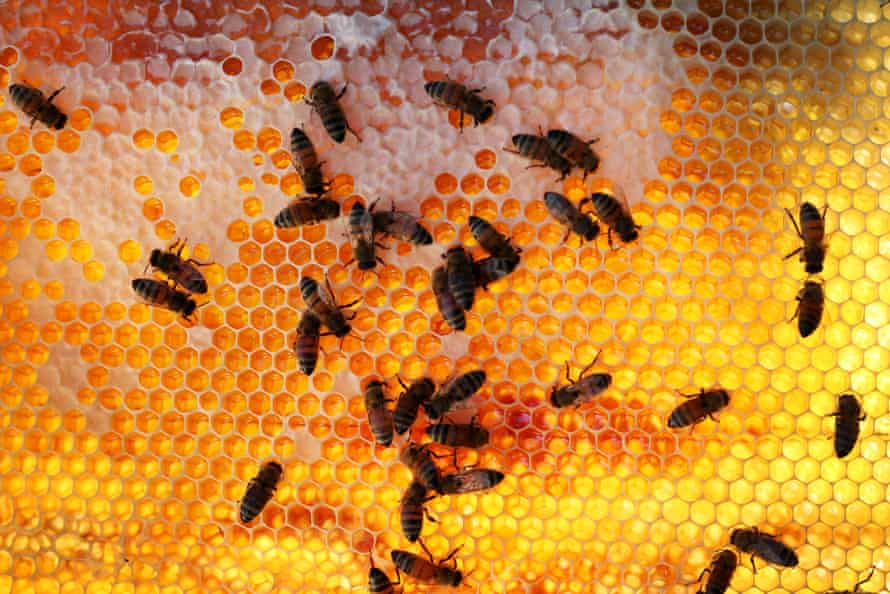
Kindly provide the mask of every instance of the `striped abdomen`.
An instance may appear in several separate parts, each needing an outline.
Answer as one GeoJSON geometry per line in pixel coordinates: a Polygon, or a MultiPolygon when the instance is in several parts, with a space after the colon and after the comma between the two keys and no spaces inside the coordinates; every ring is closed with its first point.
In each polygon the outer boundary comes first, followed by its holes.
{"type": "Polygon", "coordinates": [[[428,417],[435,420],[440,418],[448,412],[456,403],[469,398],[482,386],[486,379],[485,371],[475,370],[461,375],[450,382],[439,391],[435,398],[423,405],[428,417]]]}
{"type": "Polygon", "coordinates": [[[400,455],[400,460],[412,469],[415,479],[419,481],[425,487],[430,490],[438,491],[440,486],[440,475],[438,470],[427,447],[413,444],[407,447],[400,455]]]}
{"type": "Polygon", "coordinates": [[[283,473],[283,468],[276,462],[268,462],[261,467],[256,477],[250,481],[239,506],[239,515],[242,522],[246,523],[251,521],[257,516],[273,497],[283,473]]]}
{"type": "Polygon", "coordinates": [[[798,557],[792,549],[771,535],[765,534],[756,529],[735,529],[731,534],[731,543],[743,552],[757,556],[769,562],[786,567],[793,567],[798,565],[798,557]]]}
{"type": "Polygon", "coordinates": [[[307,375],[311,375],[314,371],[318,361],[321,321],[313,312],[307,311],[303,315],[300,321],[293,347],[301,371],[307,375]]]}
{"type": "Polygon", "coordinates": [[[319,164],[317,153],[310,139],[301,128],[293,128],[291,133],[290,146],[295,168],[302,173],[304,171],[318,166],[319,164]]]}
{"type": "Polygon", "coordinates": [[[600,234],[600,228],[597,222],[588,214],[584,213],[564,196],[555,192],[546,192],[544,198],[545,205],[548,211],[556,220],[587,241],[592,241],[600,234]]]}
{"type": "Polygon", "coordinates": [[[479,448],[487,444],[489,440],[489,432],[476,423],[464,424],[440,423],[426,427],[426,432],[434,442],[451,447],[456,447],[479,448]]]}
{"type": "Polygon", "coordinates": [[[488,257],[478,261],[473,262],[473,269],[475,285],[480,288],[487,288],[488,285],[509,275],[516,267],[519,261],[518,257],[510,258],[502,258],[488,257]]]}
{"type": "Polygon", "coordinates": [[[620,202],[615,197],[605,193],[597,192],[592,195],[589,199],[594,205],[598,218],[610,228],[610,231],[616,232],[624,243],[630,243],[638,238],[637,226],[634,221],[628,209],[620,202]]]}
{"type": "MultiPolygon", "coordinates": [[[[425,90],[435,102],[443,106],[458,110],[472,117],[475,125],[489,121],[494,113],[494,101],[484,99],[478,95],[478,91],[468,89],[465,85],[449,80],[430,81],[424,85],[425,90]]],[[[460,120],[461,128],[463,127],[463,119],[460,120]]]]}
{"type": "Polygon", "coordinates": [[[403,495],[400,504],[400,520],[403,533],[409,541],[414,542],[419,538],[422,530],[424,515],[425,512],[423,507],[427,500],[428,489],[419,481],[415,480],[409,486],[403,495]]]}
{"type": "Polygon", "coordinates": [[[516,259],[518,256],[517,251],[511,244],[507,237],[497,231],[493,225],[484,219],[471,215],[468,222],[471,231],[477,241],[480,245],[490,256],[509,259],[516,259]]]}
{"type": "Polygon", "coordinates": [[[814,281],[807,281],[799,293],[797,298],[799,302],[797,314],[798,316],[798,326],[801,337],[807,337],[813,333],[818,327],[821,321],[824,305],[824,295],[822,286],[818,283],[814,281]]]}
{"type": "Polygon", "coordinates": [[[393,423],[395,432],[400,435],[406,432],[414,423],[418,415],[420,406],[431,397],[435,389],[433,382],[428,378],[423,378],[415,382],[400,396],[395,408],[393,418],[393,423]]]}
{"type": "Polygon", "coordinates": [[[724,594],[728,588],[738,564],[738,556],[732,551],[728,549],[723,549],[715,554],[709,567],[710,572],[705,587],[701,590],[702,594],[724,594]]]}
{"type": "Polygon", "coordinates": [[[410,576],[417,581],[455,587],[460,585],[462,578],[462,572],[441,565],[437,565],[412,553],[401,550],[392,550],[391,557],[394,565],[402,572],[410,576]]]}
{"type": "Polygon", "coordinates": [[[466,327],[466,318],[464,310],[457,301],[449,286],[447,273],[445,267],[440,266],[433,270],[432,281],[432,288],[437,304],[439,310],[446,323],[452,328],[456,330],[464,330],[466,327]]]}
{"type": "Polygon", "coordinates": [[[9,87],[9,91],[12,101],[27,115],[51,128],[62,129],[67,121],[67,117],[56,105],[52,103],[52,99],[61,89],[55,92],[50,98],[46,98],[40,90],[30,86],[21,84],[14,84],[9,87]]]}
{"type": "Polygon", "coordinates": [[[458,305],[465,311],[471,309],[474,301],[475,289],[472,261],[467,251],[462,247],[452,247],[446,253],[446,267],[448,282],[448,286],[458,305]]]}
{"type": "Polygon", "coordinates": [[[598,155],[590,148],[590,144],[597,141],[586,142],[565,130],[549,130],[547,136],[548,140],[555,151],[567,160],[573,165],[583,170],[585,177],[589,174],[594,172],[598,169],[600,162],[598,155]]]}
{"type": "Polygon", "coordinates": [[[835,429],[834,448],[838,458],[843,458],[850,453],[858,440],[860,432],[860,423],[864,418],[861,412],[861,405],[856,397],[851,394],[845,394],[840,396],[838,403],[838,409],[835,413],[835,429]]]}
{"type": "Polygon", "coordinates": [[[495,487],[504,480],[505,476],[502,472],[491,469],[480,469],[476,468],[446,475],[441,478],[441,494],[456,494],[467,493],[485,490],[495,487]]]}
{"type": "Polygon", "coordinates": [[[338,217],[340,213],[340,203],[326,198],[317,199],[304,199],[296,200],[279,212],[274,221],[274,225],[279,228],[290,228],[305,225],[315,224],[338,217]]]}
{"type": "Polygon", "coordinates": [[[320,118],[324,127],[333,140],[338,143],[342,143],[345,139],[346,132],[349,126],[339,101],[337,94],[327,81],[317,81],[310,90],[309,97],[311,104],[320,118]]]}
{"type": "Polygon", "coordinates": [[[394,594],[395,588],[388,576],[381,570],[373,566],[369,572],[368,583],[369,591],[373,594],[394,594]]]}

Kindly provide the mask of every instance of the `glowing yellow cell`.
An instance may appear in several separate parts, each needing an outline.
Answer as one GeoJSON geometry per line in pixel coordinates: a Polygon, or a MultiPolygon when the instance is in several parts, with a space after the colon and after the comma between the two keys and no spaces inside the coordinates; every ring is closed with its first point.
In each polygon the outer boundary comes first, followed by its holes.
{"type": "Polygon", "coordinates": [[[98,282],[104,279],[105,273],[104,265],[97,261],[92,260],[84,264],[83,269],[84,278],[91,282],[98,282]]]}
{"type": "Polygon", "coordinates": [[[16,113],[11,111],[2,111],[0,114],[0,133],[5,134],[9,134],[18,127],[18,119],[16,113]]]}
{"type": "Polygon", "coordinates": [[[46,246],[46,256],[52,261],[56,262],[60,261],[66,257],[68,252],[67,244],[61,240],[50,240],[46,246]]]}
{"type": "Polygon", "coordinates": [[[158,238],[162,240],[171,240],[176,234],[176,227],[175,223],[169,220],[160,220],[155,227],[155,233],[158,238]]]}
{"type": "Polygon", "coordinates": [[[6,172],[10,171],[14,168],[16,163],[15,158],[12,154],[4,153],[0,155],[0,172],[6,172]]]}
{"type": "Polygon", "coordinates": [[[129,264],[140,260],[142,256],[142,251],[141,244],[133,240],[126,240],[119,245],[118,251],[120,259],[124,262],[129,264]]]}
{"type": "Polygon", "coordinates": [[[195,176],[189,175],[184,177],[180,180],[179,187],[181,193],[188,198],[194,198],[200,193],[201,187],[201,183],[195,176]]]}
{"type": "Polygon", "coordinates": [[[172,130],[163,130],[157,134],[156,144],[159,151],[166,153],[174,153],[178,147],[179,141],[177,134],[172,130]]]}
{"type": "Polygon", "coordinates": [[[69,116],[69,124],[76,130],[81,132],[89,129],[92,124],[92,114],[87,108],[79,108],[74,110],[73,110],[69,116]]]}
{"type": "Polygon", "coordinates": [[[311,48],[312,57],[318,60],[326,60],[332,57],[335,51],[335,41],[333,37],[329,35],[321,35],[312,41],[311,48]]]}
{"type": "Polygon", "coordinates": [[[282,139],[281,132],[274,128],[261,128],[257,137],[257,148],[265,153],[270,154],[278,150],[281,145],[282,139]]]}
{"type": "Polygon", "coordinates": [[[40,173],[43,168],[42,160],[39,155],[33,154],[23,156],[19,163],[19,168],[21,172],[28,176],[34,176],[40,173]]]}
{"type": "Polygon", "coordinates": [[[136,191],[141,194],[145,195],[149,194],[153,192],[153,181],[149,176],[141,175],[134,178],[133,186],[136,191]]]}
{"type": "Polygon", "coordinates": [[[58,146],[63,152],[72,153],[79,149],[81,140],[79,134],[71,130],[63,130],[58,135],[58,146]]]}
{"type": "Polygon", "coordinates": [[[233,143],[236,148],[243,151],[248,151],[253,150],[256,146],[256,140],[253,134],[247,130],[240,130],[233,135],[233,143]]]}
{"type": "Polygon", "coordinates": [[[283,94],[289,101],[293,102],[302,101],[306,94],[306,88],[299,80],[288,84],[284,89],[283,94]]]}
{"type": "Polygon", "coordinates": [[[148,129],[142,128],[133,133],[133,138],[132,136],[133,144],[138,148],[145,149],[150,148],[154,145],[155,139],[153,132],[148,129]]]}

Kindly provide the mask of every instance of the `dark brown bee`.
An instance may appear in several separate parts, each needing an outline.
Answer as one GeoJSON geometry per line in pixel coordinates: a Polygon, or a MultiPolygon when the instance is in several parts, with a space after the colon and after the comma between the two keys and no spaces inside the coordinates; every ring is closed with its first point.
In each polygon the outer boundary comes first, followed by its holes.
{"type": "Polygon", "coordinates": [[[464,85],[450,80],[439,80],[426,83],[423,88],[437,104],[460,111],[460,129],[463,130],[463,117],[465,113],[473,117],[474,127],[491,119],[494,113],[495,101],[484,99],[478,95],[485,88],[470,89],[464,85]]]}
{"type": "Polygon", "coordinates": [[[502,258],[488,257],[478,261],[473,261],[473,269],[475,284],[476,287],[487,289],[488,285],[509,275],[517,267],[519,260],[516,258],[502,258]]]}
{"type": "Polygon", "coordinates": [[[459,586],[463,580],[463,574],[456,569],[456,562],[454,568],[445,566],[446,562],[452,559],[460,547],[454,550],[444,558],[437,562],[421,540],[420,545],[429,557],[429,561],[409,552],[402,550],[392,550],[391,557],[393,562],[397,569],[397,573],[400,571],[420,582],[455,587],[459,586]]]}
{"type": "Polygon", "coordinates": [[[411,443],[400,453],[400,461],[411,469],[415,479],[421,483],[427,490],[439,491],[440,485],[440,473],[432,458],[428,445],[422,445],[411,443]]]}
{"type": "Polygon", "coordinates": [[[729,549],[723,549],[714,554],[711,560],[709,567],[704,569],[699,576],[698,581],[702,579],[706,573],[710,574],[706,583],[696,594],[724,594],[728,588],[738,564],[738,555],[729,549]]]}
{"type": "Polygon", "coordinates": [[[814,205],[805,201],[800,207],[799,212],[800,226],[795,220],[791,211],[786,208],[785,210],[803,244],[803,245],[787,255],[785,260],[800,252],[800,261],[805,263],[805,269],[808,274],[817,274],[823,271],[823,264],[827,247],[824,241],[825,233],[825,214],[827,205],[821,215],[814,205]]]}
{"type": "Polygon", "coordinates": [[[409,541],[414,542],[418,540],[422,530],[424,515],[432,521],[436,521],[429,514],[423,505],[436,497],[434,496],[428,496],[428,490],[421,482],[414,480],[405,491],[400,502],[400,520],[403,533],[409,541]]]}
{"type": "Polygon", "coordinates": [[[299,226],[315,224],[338,217],[340,213],[340,204],[333,200],[325,198],[309,199],[297,199],[279,212],[274,219],[274,225],[278,228],[291,228],[299,226]]]}
{"type": "Polygon", "coordinates": [[[858,588],[870,580],[874,573],[876,567],[872,567],[870,573],[863,579],[857,582],[852,590],[835,591],[831,591],[826,594],[871,594],[871,593],[861,590],[858,588]]]}
{"type": "Polygon", "coordinates": [[[866,419],[866,415],[862,411],[861,402],[852,394],[844,394],[839,397],[837,411],[828,416],[835,416],[835,430],[834,447],[837,458],[842,458],[848,455],[852,450],[858,439],[860,431],[860,422],[866,419]]]}
{"type": "Polygon", "coordinates": [[[191,258],[185,260],[181,256],[182,252],[185,247],[185,241],[177,240],[165,251],[158,249],[153,249],[150,255],[149,265],[162,273],[186,290],[192,293],[203,294],[208,292],[208,286],[206,279],[196,266],[204,266],[210,264],[200,262],[191,258]]]}
{"type": "Polygon", "coordinates": [[[433,239],[429,231],[419,223],[419,218],[406,212],[397,211],[393,203],[391,211],[373,212],[373,226],[374,232],[390,236],[403,241],[407,241],[419,245],[432,245],[433,239]]]}
{"type": "Polygon", "coordinates": [[[554,150],[573,165],[584,171],[584,178],[598,169],[600,162],[599,156],[593,151],[590,145],[598,142],[599,138],[585,141],[565,130],[557,129],[548,130],[547,138],[554,150]]]}
{"type": "Polygon", "coordinates": [[[541,163],[534,163],[526,168],[541,167],[548,167],[560,173],[560,180],[565,179],[571,171],[572,167],[571,163],[555,151],[546,137],[530,134],[520,134],[512,136],[512,141],[518,150],[504,149],[508,152],[513,153],[541,163]]]}
{"type": "Polygon", "coordinates": [[[518,261],[520,251],[512,245],[508,238],[496,230],[494,226],[484,219],[471,215],[469,218],[469,227],[476,240],[485,251],[492,257],[518,261]]]}
{"type": "Polygon", "coordinates": [[[371,380],[364,389],[364,401],[370,427],[377,442],[386,447],[392,445],[393,435],[393,415],[391,410],[386,407],[387,401],[384,391],[385,384],[378,380],[371,380]]]}
{"type": "Polygon", "coordinates": [[[824,292],[821,284],[814,281],[806,281],[804,285],[797,295],[798,306],[792,319],[798,318],[798,327],[800,336],[805,338],[812,334],[818,327],[820,323],[824,306],[824,292]]]}
{"type": "Polygon", "coordinates": [[[741,551],[752,555],[751,560],[752,567],[756,573],[754,562],[754,555],[770,562],[785,567],[793,567],[798,565],[798,557],[792,549],[780,541],[774,536],[760,531],[756,528],[734,529],[731,534],[731,543],[741,551]]]}
{"type": "Polygon", "coordinates": [[[475,280],[473,272],[473,261],[468,252],[462,246],[456,246],[448,249],[444,256],[446,263],[446,269],[449,289],[457,303],[464,311],[471,310],[474,301],[475,289],[475,280]]]}
{"type": "Polygon", "coordinates": [[[317,364],[319,353],[320,333],[321,321],[312,311],[307,311],[303,313],[297,329],[297,334],[293,344],[293,349],[297,358],[301,371],[307,375],[311,375],[314,371],[317,364]]]}
{"type": "Polygon", "coordinates": [[[300,175],[306,193],[320,197],[329,191],[329,185],[325,182],[321,166],[324,162],[319,162],[316,151],[310,139],[301,128],[292,128],[290,140],[290,146],[295,168],[300,175]]]}
{"type": "Polygon", "coordinates": [[[433,420],[439,419],[450,411],[458,402],[468,399],[479,390],[486,380],[486,373],[481,370],[475,370],[458,376],[445,385],[441,387],[433,399],[423,405],[425,411],[428,417],[433,420]]]}
{"type": "Polygon", "coordinates": [[[599,352],[594,359],[579,375],[577,380],[571,379],[569,364],[566,362],[566,378],[570,385],[565,386],[554,386],[550,395],[550,401],[555,407],[560,408],[571,406],[578,406],[588,401],[604,391],[611,385],[612,377],[609,373],[597,373],[584,377],[597,361],[599,357],[599,352]]]}
{"type": "Polygon", "coordinates": [[[358,301],[343,305],[337,305],[334,300],[329,283],[327,291],[321,289],[317,281],[310,277],[305,276],[300,279],[300,288],[304,301],[311,312],[320,319],[323,324],[338,338],[343,338],[352,330],[342,310],[353,305],[358,301]]]}
{"type": "Polygon", "coordinates": [[[376,254],[375,248],[379,246],[374,239],[373,215],[370,209],[366,209],[361,203],[355,202],[351,210],[348,219],[348,233],[353,252],[353,258],[360,270],[370,270],[376,267],[377,261],[383,262],[376,254]]]}
{"type": "Polygon", "coordinates": [[[458,494],[467,493],[485,490],[496,487],[505,478],[504,474],[498,471],[490,469],[470,469],[442,476],[441,479],[441,488],[440,492],[443,494],[458,494]]]}
{"type": "Polygon", "coordinates": [[[721,389],[706,391],[702,389],[700,394],[681,395],[688,401],[683,403],[673,410],[668,420],[668,427],[673,428],[680,428],[701,423],[707,416],[716,421],[713,414],[728,405],[730,397],[726,390],[721,389]]]}
{"type": "Polygon", "coordinates": [[[31,117],[31,128],[37,120],[51,128],[59,130],[65,127],[68,117],[53,102],[54,98],[66,87],[59,88],[47,97],[43,95],[42,91],[27,84],[13,84],[8,88],[12,100],[26,115],[31,117]]]}
{"type": "Polygon", "coordinates": [[[448,325],[455,330],[464,330],[466,327],[466,318],[464,310],[457,302],[448,284],[448,276],[444,266],[440,266],[434,269],[432,277],[432,290],[436,299],[438,308],[443,318],[448,325]]]}
{"type": "Polygon", "coordinates": [[[479,425],[475,417],[470,424],[440,423],[426,427],[426,434],[435,442],[444,445],[452,447],[480,448],[489,442],[489,431],[479,425]]]}
{"type": "Polygon", "coordinates": [[[189,323],[195,322],[191,318],[197,307],[196,303],[187,293],[179,291],[166,283],[150,278],[137,278],[132,281],[131,285],[137,295],[148,303],[177,313],[189,323]]]}
{"type": "Polygon", "coordinates": [[[544,199],[546,208],[553,217],[567,228],[563,241],[567,239],[573,231],[586,241],[594,241],[600,232],[600,227],[590,214],[582,212],[583,204],[591,200],[589,198],[582,201],[579,207],[574,206],[565,196],[555,192],[545,192],[544,199]]]}
{"type": "Polygon", "coordinates": [[[371,558],[371,567],[368,578],[368,587],[371,594],[395,594],[395,586],[400,584],[400,579],[393,583],[385,573],[374,565],[373,555],[371,558]]]}
{"type": "Polygon", "coordinates": [[[348,85],[344,85],[343,89],[338,94],[327,81],[322,80],[315,83],[310,89],[306,102],[311,105],[322,121],[323,125],[330,136],[336,143],[341,143],[345,140],[346,132],[351,132],[361,143],[361,138],[350,126],[338,100],[345,94],[348,85]]]}
{"type": "Polygon", "coordinates": [[[432,397],[435,391],[435,386],[432,380],[428,378],[423,378],[414,382],[407,387],[399,380],[405,390],[398,400],[394,412],[393,419],[394,429],[397,434],[401,435],[408,431],[415,421],[418,415],[420,406],[432,397]]]}
{"type": "Polygon", "coordinates": [[[621,202],[613,196],[605,193],[596,192],[586,199],[593,203],[599,220],[609,227],[608,236],[610,248],[612,244],[612,231],[616,233],[623,243],[631,243],[640,237],[638,231],[641,227],[634,222],[626,202],[621,202]]]}
{"type": "Polygon", "coordinates": [[[240,520],[244,523],[248,523],[258,516],[263,509],[273,497],[283,473],[283,468],[279,463],[272,461],[262,465],[257,475],[248,484],[244,496],[240,502],[239,509],[240,520]]]}

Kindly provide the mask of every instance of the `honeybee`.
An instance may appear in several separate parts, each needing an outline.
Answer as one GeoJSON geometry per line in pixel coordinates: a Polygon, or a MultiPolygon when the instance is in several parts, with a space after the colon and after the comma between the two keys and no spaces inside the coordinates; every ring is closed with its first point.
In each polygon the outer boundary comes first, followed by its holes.
{"type": "Polygon", "coordinates": [[[554,386],[550,395],[550,401],[555,407],[560,408],[574,405],[579,406],[606,390],[611,385],[612,375],[604,373],[597,373],[584,377],[587,372],[594,366],[599,357],[599,352],[594,359],[579,375],[578,380],[573,380],[570,376],[570,369],[567,361],[565,372],[569,386],[554,386]]]}
{"type": "Polygon", "coordinates": [[[341,310],[347,308],[358,302],[356,301],[343,305],[337,305],[333,297],[333,293],[328,282],[327,290],[322,290],[317,281],[311,277],[305,276],[300,279],[300,290],[308,309],[338,338],[342,338],[350,332],[351,328],[346,317],[341,310]]]}
{"type": "Polygon", "coordinates": [[[445,475],[441,477],[441,487],[440,492],[443,494],[461,494],[485,490],[496,487],[505,477],[503,473],[492,469],[471,469],[445,475]]]}
{"type": "Polygon", "coordinates": [[[402,435],[412,426],[418,415],[420,406],[432,397],[435,390],[435,386],[432,380],[428,378],[423,378],[414,382],[407,387],[398,379],[405,391],[398,400],[394,412],[393,419],[394,429],[397,434],[402,435]]]}
{"type": "Polygon", "coordinates": [[[379,380],[371,380],[366,386],[364,392],[364,400],[370,427],[377,442],[386,447],[392,445],[393,435],[393,413],[386,406],[387,401],[384,391],[385,383],[379,380]]]}
{"type": "Polygon", "coordinates": [[[473,272],[473,262],[468,252],[462,246],[456,246],[448,249],[444,256],[446,263],[446,269],[449,289],[457,303],[464,311],[471,310],[474,301],[475,287],[475,280],[473,272]]]}
{"type": "Polygon", "coordinates": [[[302,198],[294,201],[278,213],[273,221],[276,228],[291,228],[299,226],[315,224],[338,217],[340,213],[340,204],[333,200],[325,198],[311,199],[302,198]]]}
{"type": "Polygon", "coordinates": [[[406,212],[397,211],[393,203],[391,211],[373,212],[373,227],[374,231],[393,237],[397,239],[410,242],[416,245],[432,245],[433,239],[429,231],[419,222],[419,218],[406,212]]]}
{"type": "Polygon", "coordinates": [[[835,432],[834,447],[837,458],[842,458],[848,455],[852,450],[858,439],[860,431],[860,422],[866,419],[866,415],[862,411],[861,403],[854,394],[844,394],[839,396],[837,411],[828,416],[835,416],[835,432]]]}
{"type": "Polygon", "coordinates": [[[433,420],[439,419],[450,411],[458,402],[468,399],[479,390],[486,380],[486,373],[481,370],[474,370],[458,376],[439,389],[437,393],[433,399],[423,404],[424,409],[428,417],[433,420]]]}
{"type": "Polygon", "coordinates": [[[430,583],[445,586],[458,587],[464,579],[462,573],[456,569],[456,561],[454,568],[445,566],[445,563],[452,559],[461,547],[456,548],[448,555],[437,562],[422,541],[418,540],[420,545],[429,557],[429,561],[407,551],[397,549],[391,552],[391,558],[397,570],[423,583],[430,583]]]}
{"type": "Polygon", "coordinates": [[[428,496],[428,490],[421,482],[414,480],[405,491],[400,502],[400,520],[403,533],[409,541],[414,542],[418,540],[422,530],[424,515],[432,521],[436,521],[429,514],[423,505],[435,498],[435,496],[428,496]]]}
{"type": "Polygon", "coordinates": [[[376,267],[378,261],[383,262],[375,253],[376,244],[374,238],[374,230],[372,213],[370,209],[366,209],[361,203],[355,202],[351,210],[348,219],[349,238],[353,251],[353,258],[360,270],[370,270],[376,267]]]}
{"type": "Polygon", "coordinates": [[[873,566],[869,574],[863,579],[857,582],[852,590],[835,591],[831,591],[826,594],[871,594],[867,592],[859,589],[859,587],[866,583],[870,580],[874,573],[875,567],[873,566]]]}
{"type": "Polygon", "coordinates": [[[478,424],[478,420],[474,417],[470,424],[440,423],[426,427],[426,434],[435,442],[444,445],[452,447],[480,448],[489,442],[489,431],[485,429],[478,424]]]}
{"type": "Polygon", "coordinates": [[[553,217],[567,228],[563,241],[566,241],[572,232],[577,233],[584,241],[594,241],[601,231],[599,225],[589,213],[582,212],[583,205],[590,199],[582,200],[580,207],[575,206],[564,196],[555,192],[545,192],[544,199],[546,208],[553,217]]]}
{"type": "Polygon", "coordinates": [[[322,80],[315,83],[311,88],[305,101],[312,107],[319,116],[327,132],[335,142],[341,143],[345,140],[346,132],[351,132],[361,143],[361,138],[350,126],[339,102],[340,98],[345,94],[348,84],[344,85],[343,89],[338,94],[327,81],[322,80]]]}
{"type": "Polygon", "coordinates": [[[66,87],[59,88],[47,97],[43,95],[42,91],[27,84],[13,84],[8,88],[12,100],[26,115],[31,117],[31,128],[37,120],[53,129],[59,130],[65,127],[68,117],[53,102],[54,98],[66,87]]]}
{"type": "Polygon", "coordinates": [[[244,523],[248,523],[258,516],[263,509],[273,497],[283,473],[283,468],[278,462],[272,461],[262,465],[258,473],[248,484],[244,495],[239,504],[239,510],[240,520],[244,523]]]}
{"type": "Polygon", "coordinates": [[[423,88],[437,104],[460,111],[460,127],[461,133],[463,128],[463,117],[465,113],[471,116],[474,122],[474,127],[491,119],[494,113],[495,101],[484,99],[478,95],[485,88],[470,89],[464,85],[450,80],[439,80],[426,83],[423,88]]]}
{"type": "Polygon", "coordinates": [[[600,158],[589,145],[599,142],[599,137],[586,142],[566,130],[552,129],[547,132],[547,138],[554,150],[573,165],[584,171],[584,178],[598,169],[600,162],[600,158]]]}
{"type": "Polygon", "coordinates": [[[422,445],[411,443],[400,453],[400,461],[411,469],[416,480],[429,490],[439,491],[440,485],[440,473],[432,458],[428,445],[422,445]]]}
{"type": "Polygon", "coordinates": [[[448,276],[444,266],[440,266],[434,269],[432,276],[432,290],[436,299],[437,306],[443,318],[450,327],[458,331],[466,329],[466,318],[464,310],[457,302],[448,284],[448,276]]]}
{"type": "Polygon", "coordinates": [[[395,585],[400,585],[400,579],[393,583],[385,573],[374,565],[373,554],[370,560],[371,566],[368,578],[368,587],[371,594],[395,594],[395,585]]]}
{"type": "Polygon", "coordinates": [[[609,244],[612,248],[612,231],[616,233],[624,244],[635,241],[639,236],[638,230],[642,226],[635,224],[625,200],[621,202],[613,196],[605,193],[597,192],[586,199],[593,203],[599,220],[609,227],[608,236],[609,244]]]}
{"type": "Polygon", "coordinates": [[[480,288],[487,289],[488,285],[508,275],[515,269],[519,262],[518,258],[502,258],[488,257],[478,261],[473,262],[473,269],[475,286],[480,288]]]}
{"type": "Polygon", "coordinates": [[[149,265],[155,269],[160,271],[183,288],[192,293],[204,294],[208,292],[208,286],[206,279],[196,266],[205,266],[210,264],[200,262],[191,258],[183,259],[181,255],[186,243],[182,240],[177,240],[169,246],[167,251],[153,249],[150,255],[149,265]]]}
{"type": "Polygon", "coordinates": [[[484,219],[471,214],[469,218],[469,227],[476,240],[480,245],[490,256],[507,260],[518,260],[519,256],[519,250],[512,245],[508,238],[496,230],[494,226],[484,219]]]}
{"type": "Polygon", "coordinates": [[[699,591],[698,594],[724,594],[728,588],[738,564],[738,555],[729,549],[723,549],[714,554],[711,560],[709,567],[704,569],[699,576],[698,581],[702,579],[706,573],[710,574],[706,583],[699,591]]]}
{"type": "Polygon", "coordinates": [[[290,145],[295,168],[300,175],[306,193],[320,197],[329,191],[329,185],[325,182],[321,166],[324,162],[319,162],[316,151],[310,139],[302,129],[294,127],[291,132],[290,145]]]}
{"type": "Polygon", "coordinates": [[[785,260],[800,252],[800,261],[805,263],[805,269],[808,274],[817,274],[823,271],[823,264],[827,247],[824,241],[825,233],[825,214],[827,210],[827,205],[820,214],[814,205],[805,201],[800,207],[799,212],[800,226],[795,220],[791,211],[786,208],[785,210],[803,244],[803,245],[785,256],[785,260]]]}
{"type": "Polygon", "coordinates": [[[149,304],[167,309],[178,314],[189,323],[194,323],[192,317],[197,307],[196,303],[189,294],[178,290],[163,282],[149,278],[137,278],[132,281],[131,285],[136,294],[149,304]]]}
{"type": "Polygon", "coordinates": [[[668,427],[673,428],[680,428],[701,423],[707,416],[716,421],[713,414],[728,405],[730,397],[726,390],[721,389],[705,391],[703,388],[699,394],[683,394],[682,397],[689,399],[674,409],[668,419],[668,427]]]}
{"type": "Polygon", "coordinates": [[[321,321],[312,311],[307,311],[303,313],[297,329],[297,335],[293,344],[293,349],[297,358],[301,371],[307,375],[311,375],[314,371],[316,367],[318,359],[319,351],[321,321]]]}
{"type": "Polygon", "coordinates": [[[752,568],[756,571],[754,560],[755,555],[769,562],[785,567],[793,567],[798,565],[798,557],[792,549],[780,541],[773,535],[762,532],[756,528],[733,529],[730,537],[731,543],[743,552],[751,555],[752,568]]]}
{"type": "Polygon", "coordinates": [[[504,149],[508,152],[513,153],[541,163],[534,163],[526,168],[541,167],[548,167],[560,173],[559,181],[566,178],[571,171],[572,167],[571,163],[555,151],[546,137],[530,134],[519,134],[512,136],[512,141],[518,150],[504,149]]]}
{"type": "Polygon", "coordinates": [[[798,317],[798,328],[801,337],[805,338],[812,334],[818,327],[820,323],[824,306],[824,292],[821,284],[814,281],[806,281],[797,296],[798,305],[792,320],[798,317]]]}

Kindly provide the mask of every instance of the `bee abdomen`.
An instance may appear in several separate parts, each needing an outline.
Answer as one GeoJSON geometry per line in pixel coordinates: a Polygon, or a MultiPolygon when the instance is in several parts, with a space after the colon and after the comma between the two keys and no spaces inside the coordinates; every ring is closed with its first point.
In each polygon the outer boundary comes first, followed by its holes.
{"type": "Polygon", "coordinates": [[[671,428],[679,428],[686,427],[701,419],[703,415],[697,415],[695,411],[695,405],[691,402],[685,402],[673,410],[668,420],[668,426],[671,428]]]}
{"type": "Polygon", "coordinates": [[[439,81],[432,81],[425,84],[424,87],[427,93],[437,102],[448,107],[457,108],[465,92],[464,86],[453,81],[441,80],[439,81]]]}
{"type": "Polygon", "coordinates": [[[373,434],[376,441],[382,445],[387,447],[391,445],[393,440],[393,430],[392,413],[387,409],[382,407],[373,409],[368,411],[369,423],[373,434]]]}
{"type": "Polygon", "coordinates": [[[778,565],[786,567],[794,567],[798,565],[799,561],[797,554],[789,547],[783,543],[773,539],[770,539],[761,545],[761,556],[765,559],[778,565]]]}

